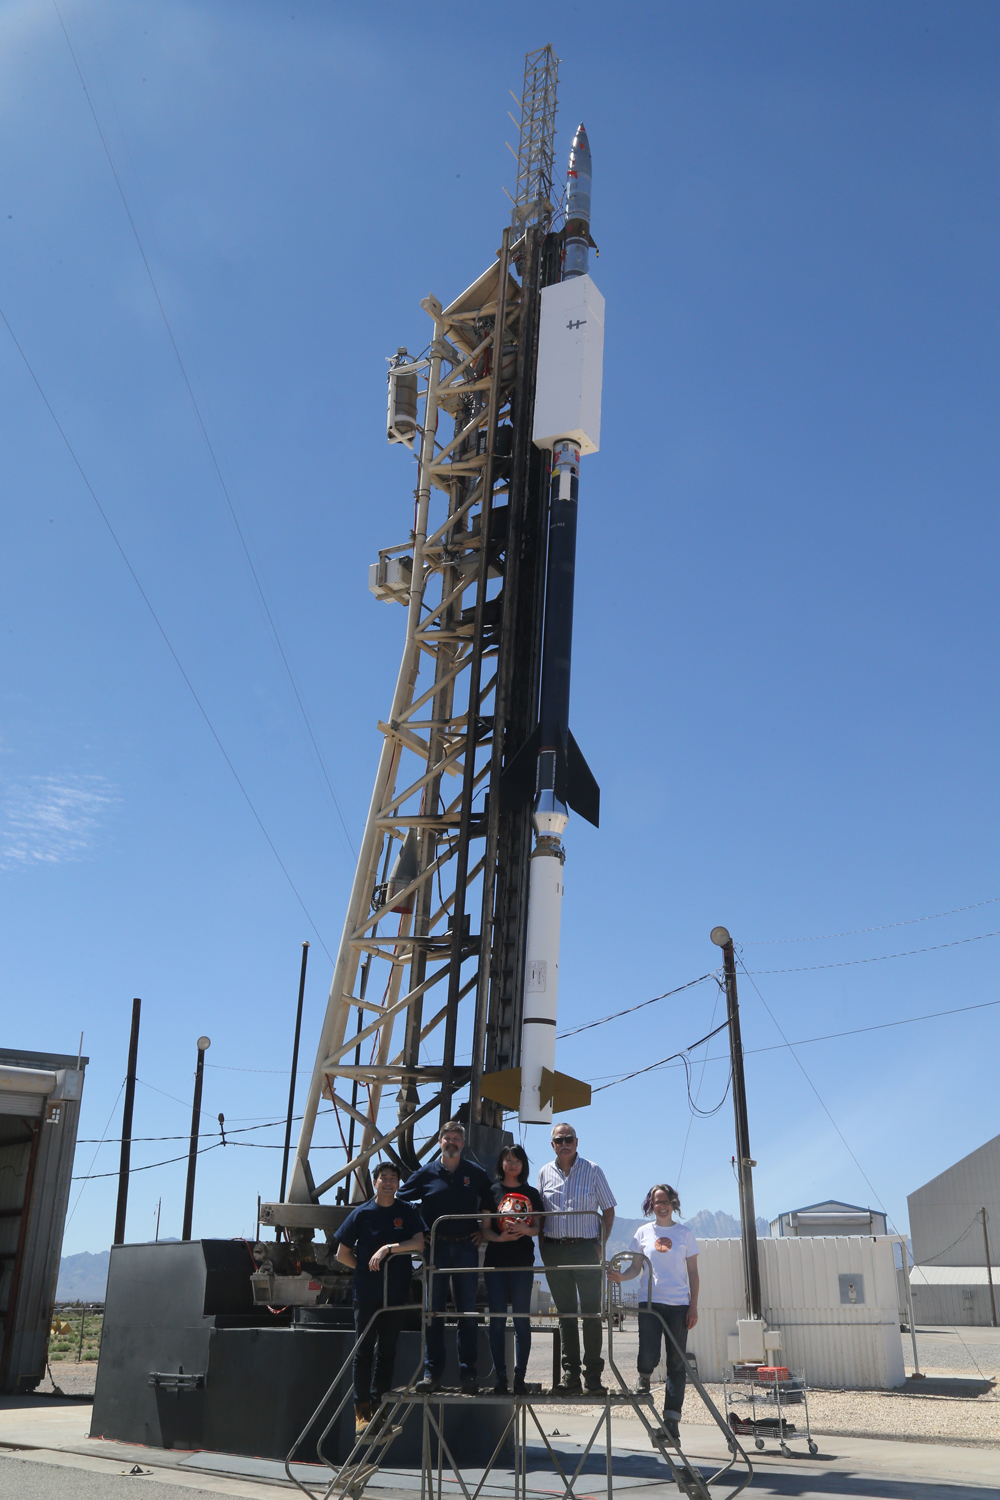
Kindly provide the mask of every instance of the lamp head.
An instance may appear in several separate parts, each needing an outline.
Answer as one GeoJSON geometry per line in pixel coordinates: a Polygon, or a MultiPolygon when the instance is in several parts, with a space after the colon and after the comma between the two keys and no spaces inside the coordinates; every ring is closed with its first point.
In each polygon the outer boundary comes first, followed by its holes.
{"type": "Polygon", "coordinates": [[[198,1050],[203,1053],[210,1047],[211,1043],[210,1038],[206,1036],[202,1036],[198,1038],[197,1045],[198,1050]]]}
{"type": "Polygon", "coordinates": [[[721,926],[714,927],[710,934],[710,938],[713,944],[723,948],[732,942],[730,934],[726,928],[721,926]]]}

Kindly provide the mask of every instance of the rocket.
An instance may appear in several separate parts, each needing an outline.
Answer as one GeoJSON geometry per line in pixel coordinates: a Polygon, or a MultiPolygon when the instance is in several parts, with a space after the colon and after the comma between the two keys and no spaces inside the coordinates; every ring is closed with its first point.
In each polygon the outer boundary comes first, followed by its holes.
{"type": "Polygon", "coordinates": [[[604,300],[589,275],[591,183],[591,152],[583,123],[573,137],[568,168],[561,281],[542,289],[533,434],[534,445],[551,451],[546,584],[538,726],[504,771],[501,783],[501,808],[532,801],[535,843],[530,862],[520,1067],[493,1079],[508,1079],[506,1090],[491,1091],[489,1078],[484,1080],[484,1093],[512,1104],[515,1090],[521,1123],[549,1123],[554,1111],[590,1103],[590,1086],[555,1071],[555,1050],[564,854],[563,838],[571,809],[596,826],[599,821],[600,790],[569,728],[575,566],[580,459],[599,448],[604,312],[604,300]]]}

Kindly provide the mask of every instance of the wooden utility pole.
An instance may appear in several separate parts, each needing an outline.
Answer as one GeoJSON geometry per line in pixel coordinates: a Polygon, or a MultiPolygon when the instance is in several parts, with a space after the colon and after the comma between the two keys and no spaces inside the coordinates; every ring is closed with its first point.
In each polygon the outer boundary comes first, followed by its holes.
{"type": "Polygon", "coordinates": [[[992,1326],[997,1327],[997,1317],[990,1251],[987,1227],[987,1211],[984,1205],[980,1210],[983,1227],[986,1267],[990,1295],[992,1326]]]}
{"type": "Polygon", "coordinates": [[[113,1244],[124,1244],[130,1169],[130,1153],[132,1130],[141,1003],[141,998],[134,998],[130,1037],[122,1128],[118,1194],[113,1244]]]}
{"type": "Polygon", "coordinates": [[[752,1318],[762,1318],[762,1306],[757,1235],[752,1176],[752,1169],[756,1164],[751,1158],[734,949],[732,938],[725,927],[715,927],[711,933],[711,941],[723,949],[725,984],[731,1055],[732,1082],[737,1148],[736,1159],[740,1206],[742,1245],[748,1316],[752,1318]]]}

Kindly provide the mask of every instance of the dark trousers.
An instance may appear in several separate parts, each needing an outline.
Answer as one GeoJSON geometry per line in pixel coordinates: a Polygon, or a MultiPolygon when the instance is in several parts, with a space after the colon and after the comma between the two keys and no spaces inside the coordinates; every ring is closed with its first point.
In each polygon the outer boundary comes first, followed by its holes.
{"type": "Polygon", "coordinates": [[[653,1303],[651,1311],[638,1310],[639,1346],[637,1360],[637,1372],[642,1375],[651,1375],[660,1361],[661,1337],[665,1343],[666,1361],[666,1379],[664,1411],[680,1414],[685,1394],[687,1365],[684,1353],[686,1349],[688,1305],[679,1306],[653,1303]],[[664,1331],[664,1322],[674,1338],[668,1338],[664,1331]]]}
{"type": "Polygon", "coordinates": [[[563,1371],[565,1375],[578,1379],[581,1368],[580,1345],[577,1312],[596,1315],[583,1318],[583,1363],[587,1379],[597,1381],[603,1369],[602,1346],[603,1329],[599,1315],[601,1308],[601,1249],[599,1239],[565,1242],[542,1239],[541,1251],[551,1292],[559,1313],[563,1371]],[[570,1270],[565,1266],[595,1265],[595,1270],[570,1270]]]}
{"type": "MultiPolygon", "coordinates": [[[[446,1307],[448,1285],[450,1281],[456,1311],[461,1314],[475,1312],[479,1257],[477,1248],[468,1239],[460,1240],[436,1240],[430,1290],[430,1306],[433,1313],[443,1314],[446,1307]],[[446,1274],[453,1269],[457,1274],[446,1274]]],[[[444,1317],[438,1316],[427,1319],[425,1351],[425,1375],[439,1380],[445,1366],[444,1317]]],[[[459,1366],[463,1377],[476,1375],[477,1351],[477,1319],[459,1316],[457,1334],[459,1366]]]]}
{"type": "Polygon", "coordinates": [[[505,1328],[508,1303],[512,1309],[515,1338],[515,1375],[524,1377],[531,1348],[530,1305],[534,1273],[531,1267],[508,1268],[485,1266],[484,1275],[490,1312],[489,1343],[495,1371],[498,1377],[506,1377],[506,1347],[505,1328]]]}
{"type": "Polygon", "coordinates": [[[381,1310],[382,1300],[374,1301],[354,1304],[355,1328],[357,1336],[367,1329],[356,1348],[353,1363],[354,1398],[356,1403],[372,1402],[377,1405],[383,1394],[392,1387],[396,1352],[401,1324],[401,1313],[381,1310]]]}

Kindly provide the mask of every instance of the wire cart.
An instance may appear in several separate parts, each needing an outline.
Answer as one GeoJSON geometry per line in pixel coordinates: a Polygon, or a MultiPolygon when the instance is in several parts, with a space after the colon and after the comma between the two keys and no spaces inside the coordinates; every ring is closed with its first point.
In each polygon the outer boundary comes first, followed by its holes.
{"type": "Polygon", "coordinates": [[[725,1419],[734,1436],[752,1435],[757,1449],[764,1449],[766,1439],[777,1440],[782,1456],[792,1457],[789,1441],[801,1441],[804,1436],[810,1454],[815,1455],[819,1449],[811,1434],[806,1383],[802,1375],[787,1370],[787,1378],[779,1378],[779,1374],[764,1374],[764,1368],[733,1366],[731,1375],[723,1379],[725,1419]],[[795,1408],[795,1415],[804,1421],[804,1434],[798,1429],[800,1424],[790,1419],[789,1408],[795,1408]]]}

